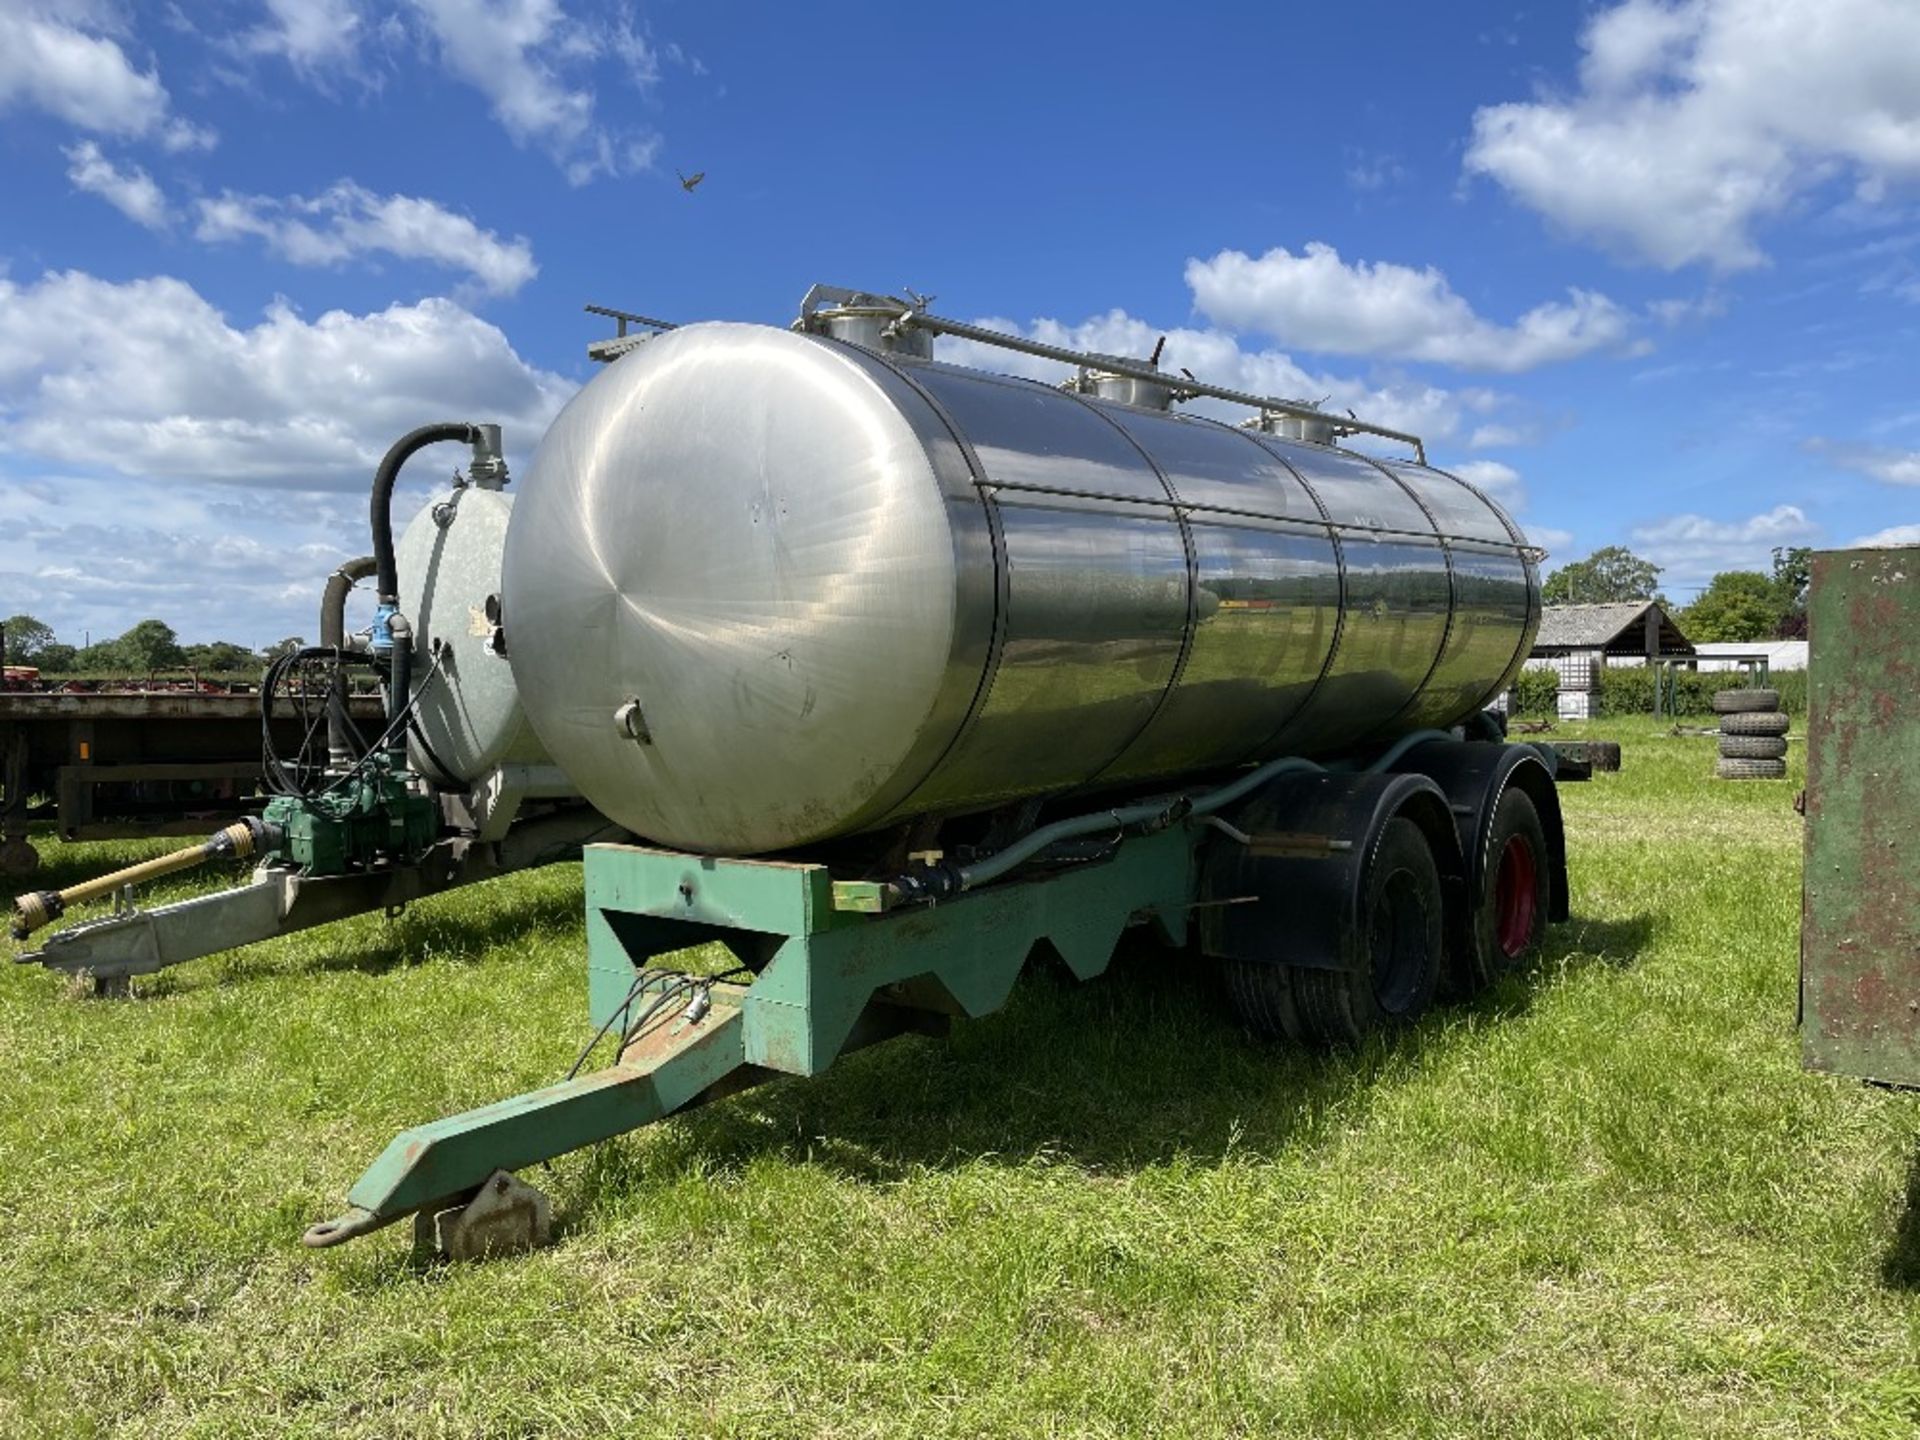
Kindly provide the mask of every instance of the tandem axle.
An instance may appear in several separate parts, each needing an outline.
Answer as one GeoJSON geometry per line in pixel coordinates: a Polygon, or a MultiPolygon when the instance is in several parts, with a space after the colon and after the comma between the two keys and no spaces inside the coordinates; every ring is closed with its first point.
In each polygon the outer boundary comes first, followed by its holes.
{"type": "Polygon", "coordinates": [[[825,864],[696,855],[614,843],[585,849],[589,1022],[618,1049],[607,1068],[410,1130],[395,1138],[349,1192],[347,1212],[306,1232],[308,1246],[331,1246],[415,1214],[444,1243],[467,1215],[491,1244],[530,1243],[544,1227],[544,1200],[503,1173],[592,1144],[781,1075],[817,1076],[843,1054],[903,1033],[941,1033],[953,1017],[984,1017],[1004,1004],[1029,957],[1044,944],[1081,981],[1103,973],[1128,927],[1145,926],[1170,948],[1189,944],[1224,963],[1231,995],[1251,1026],[1309,1043],[1337,1043],[1416,1018],[1440,992],[1464,993],[1522,962],[1568,901],[1553,754],[1533,746],[1461,741],[1426,731],[1359,771],[1280,763],[1225,807],[1188,795],[1109,813],[1104,854],[1032,852],[1026,871],[929,903],[900,903],[897,884],[836,877],[825,864]],[[717,941],[740,968],[711,975],[661,967],[662,960],[717,941]],[[1131,831],[1128,815],[1156,807],[1167,823],[1131,831]],[[499,1223],[508,1193],[522,1197],[520,1227],[499,1223]]]}

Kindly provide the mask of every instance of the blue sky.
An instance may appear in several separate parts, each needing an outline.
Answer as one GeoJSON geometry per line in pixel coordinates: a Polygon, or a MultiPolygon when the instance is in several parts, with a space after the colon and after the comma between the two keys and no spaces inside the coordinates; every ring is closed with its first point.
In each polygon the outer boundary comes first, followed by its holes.
{"type": "MultiPolygon", "coordinates": [[[[1495,490],[1557,560],[1621,542],[1660,562],[1679,602],[1721,567],[1765,567],[1773,545],[1920,539],[1920,7],[1909,0],[1650,0],[1519,10],[1510,5],[1189,6],[599,4],[584,0],[0,0],[0,614],[29,610],[75,641],[159,614],[192,640],[310,635],[324,572],[363,548],[366,478],[390,438],[429,418],[498,419],[522,461],[566,395],[591,376],[589,300],[684,320],[725,317],[785,324],[811,282],[934,292],[938,311],[1116,351],[1169,333],[1168,360],[1213,379],[1333,403],[1425,435],[1432,457],[1495,490]],[[675,171],[708,176],[688,195],[675,171]]],[[[416,492],[456,458],[417,461],[416,492]]]]}

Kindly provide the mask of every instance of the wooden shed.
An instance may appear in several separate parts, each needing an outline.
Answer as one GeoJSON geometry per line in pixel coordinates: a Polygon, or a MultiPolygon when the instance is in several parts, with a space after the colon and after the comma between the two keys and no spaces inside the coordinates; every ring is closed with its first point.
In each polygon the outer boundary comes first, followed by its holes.
{"type": "Polygon", "coordinates": [[[1545,606],[1528,665],[1554,669],[1559,679],[1559,713],[1562,718],[1588,718],[1595,709],[1593,697],[1607,663],[1645,664],[1654,659],[1695,656],[1695,648],[1658,602],[1634,602],[1545,606]]]}

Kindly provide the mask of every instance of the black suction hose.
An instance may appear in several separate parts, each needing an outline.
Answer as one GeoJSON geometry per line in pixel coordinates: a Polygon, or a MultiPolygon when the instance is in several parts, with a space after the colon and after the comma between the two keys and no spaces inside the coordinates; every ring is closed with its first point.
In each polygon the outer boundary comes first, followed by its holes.
{"type": "Polygon", "coordinates": [[[370,523],[377,579],[377,598],[380,604],[393,605],[398,603],[398,584],[392,532],[391,500],[400,469],[414,453],[432,444],[450,441],[473,442],[478,434],[478,426],[465,422],[448,422],[423,426],[403,436],[389,449],[375,473],[370,500],[370,523]]]}
{"type": "Polygon", "coordinates": [[[344,647],[346,638],[345,621],[345,603],[354,583],[375,573],[376,562],[373,556],[361,556],[346,562],[328,577],[323,593],[320,621],[319,646],[324,649],[344,647]]]}
{"type": "Polygon", "coordinates": [[[388,705],[390,728],[393,732],[389,748],[395,768],[406,766],[408,746],[406,726],[397,722],[408,713],[411,700],[411,679],[413,648],[411,626],[404,616],[395,616],[391,624],[393,643],[391,678],[388,705]]]}
{"type": "MultiPolygon", "coordinates": [[[[323,592],[319,638],[320,648],[338,653],[344,650],[346,642],[345,609],[347,597],[356,581],[373,574],[376,568],[374,556],[364,556],[347,561],[328,578],[323,592]]],[[[348,691],[344,667],[336,666],[328,707],[328,747],[330,768],[342,769],[353,760],[348,741],[348,691]]]]}
{"type": "MultiPolygon", "coordinates": [[[[399,595],[392,531],[391,503],[400,469],[413,454],[433,444],[452,441],[474,444],[482,438],[481,427],[467,422],[449,422],[425,425],[401,437],[388,451],[375,472],[370,501],[370,525],[376,573],[377,596],[372,649],[377,654],[390,653],[391,668],[387,707],[390,722],[405,713],[409,701],[412,636],[404,617],[397,614],[399,595]]],[[[407,732],[400,726],[392,749],[396,765],[405,765],[407,732]]]]}

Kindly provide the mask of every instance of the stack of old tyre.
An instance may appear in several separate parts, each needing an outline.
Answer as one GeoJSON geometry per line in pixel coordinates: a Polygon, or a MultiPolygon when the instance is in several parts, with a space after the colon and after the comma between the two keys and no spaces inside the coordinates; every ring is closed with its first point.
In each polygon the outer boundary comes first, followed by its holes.
{"type": "Polygon", "coordinates": [[[1780,692],[1770,688],[1734,688],[1717,691],[1710,700],[1719,717],[1719,754],[1715,774],[1722,779],[1785,779],[1789,717],[1780,710],[1780,692]]]}

